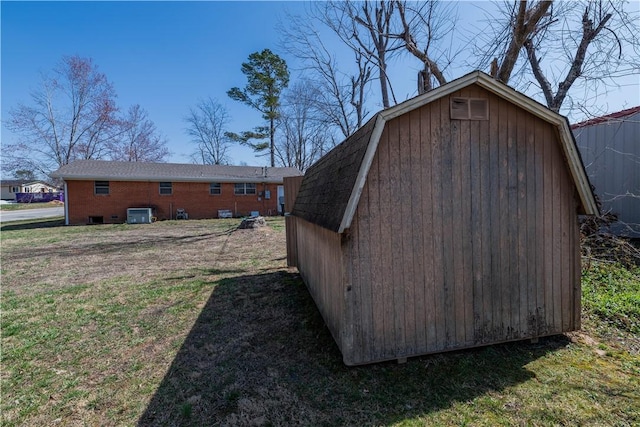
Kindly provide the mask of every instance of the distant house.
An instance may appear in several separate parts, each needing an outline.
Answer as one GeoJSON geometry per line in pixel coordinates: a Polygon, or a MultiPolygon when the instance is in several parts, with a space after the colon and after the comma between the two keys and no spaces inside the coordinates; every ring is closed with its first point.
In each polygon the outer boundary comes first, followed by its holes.
{"type": "Polygon", "coordinates": [[[43,181],[37,180],[1,180],[1,200],[15,201],[17,198],[17,194],[22,193],[53,193],[59,191],[56,187],[43,181]]]}
{"type": "Polygon", "coordinates": [[[572,125],[572,129],[585,164],[587,173],[602,204],[602,211],[616,214],[619,220],[611,226],[611,231],[622,236],[640,238],[640,106],[632,108],[572,125]]]}
{"type": "Polygon", "coordinates": [[[288,261],[296,265],[348,365],[355,365],[556,334],[580,328],[580,240],[577,214],[595,214],[598,208],[566,118],[481,72],[475,72],[375,115],[370,121],[308,169],[300,185],[287,223],[295,226],[295,245],[289,245],[288,261]]]}
{"type": "Polygon", "coordinates": [[[215,218],[221,215],[246,216],[251,214],[274,215],[281,213],[283,201],[283,177],[301,175],[296,168],[208,165],[104,161],[94,160],[79,160],[60,168],[51,176],[64,180],[66,207],[65,215],[67,224],[106,223],[121,223],[126,221],[128,208],[151,208],[153,216],[160,220],[179,217],[185,212],[189,219],[215,218]]]}

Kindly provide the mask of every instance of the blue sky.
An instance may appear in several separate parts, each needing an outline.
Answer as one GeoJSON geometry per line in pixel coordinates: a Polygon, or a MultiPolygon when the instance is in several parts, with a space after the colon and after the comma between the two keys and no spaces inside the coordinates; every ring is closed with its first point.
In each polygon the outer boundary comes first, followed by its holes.
{"type": "MultiPolygon", "coordinates": [[[[113,84],[118,95],[117,102],[121,109],[137,103],[147,110],[158,128],[168,139],[173,162],[189,162],[188,156],[194,147],[189,143],[183,118],[199,99],[210,96],[218,99],[228,109],[233,121],[229,126],[236,131],[246,130],[261,124],[259,115],[249,108],[227,97],[226,91],[234,86],[243,87],[246,81],[239,69],[250,53],[267,48],[277,50],[278,35],[274,29],[279,18],[287,9],[294,13],[303,7],[303,3],[283,2],[77,2],[8,2],[2,1],[2,118],[18,102],[29,102],[29,92],[38,87],[41,72],[49,72],[64,55],[77,55],[93,58],[94,62],[113,84]]],[[[250,149],[236,147],[231,154],[234,163],[265,164],[266,158],[256,157],[250,149]]],[[[3,145],[17,138],[2,126],[3,145]]]]}
{"type": "MultiPolygon", "coordinates": [[[[1,119],[6,120],[9,109],[19,102],[29,103],[29,93],[40,83],[40,73],[50,71],[64,55],[90,56],[113,84],[118,95],[117,104],[123,110],[134,104],[140,104],[169,142],[172,162],[189,162],[189,155],[194,148],[184,131],[184,116],[200,99],[211,96],[226,106],[232,118],[230,130],[238,132],[261,124],[260,116],[249,108],[228,98],[225,92],[233,86],[243,87],[246,81],[239,69],[250,53],[269,48],[282,56],[293,70],[299,65],[278,48],[279,35],[275,28],[279,19],[285,18],[285,13],[303,13],[305,5],[301,2],[97,2],[1,2],[1,119]]],[[[603,112],[612,112],[640,104],[638,76],[624,83],[620,90],[611,92],[602,108],[603,112]]],[[[392,66],[406,73],[406,86],[393,85],[401,101],[415,95],[415,74],[418,64],[408,59],[392,66]]],[[[232,164],[265,165],[268,158],[258,157],[248,148],[234,147],[231,152],[232,164]]],[[[459,8],[461,19],[478,20],[479,6],[465,1],[459,8]]],[[[2,125],[2,145],[13,142],[17,138],[2,125]]],[[[471,70],[460,70],[453,78],[471,70]]],[[[380,108],[373,104],[369,110],[374,111],[380,108]]],[[[292,80],[297,74],[292,70],[292,80]]]]}

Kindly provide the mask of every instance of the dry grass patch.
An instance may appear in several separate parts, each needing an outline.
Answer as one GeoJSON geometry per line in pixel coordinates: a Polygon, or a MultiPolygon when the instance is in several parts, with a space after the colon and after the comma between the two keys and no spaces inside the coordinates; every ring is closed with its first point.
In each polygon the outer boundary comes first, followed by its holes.
{"type": "Polygon", "coordinates": [[[283,220],[274,218],[266,229],[235,230],[238,220],[163,222],[141,226],[115,225],[2,230],[2,425],[142,425],[239,425],[404,425],[637,425],[640,421],[640,366],[638,355],[619,340],[609,341],[605,335],[591,336],[590,328],[576,335],[547,338],[537,344],[517,343],[411,359],[404,365],[388,363],[352,368],[345,367],[333,341],[297,273],[285,267],[283,220]]]}

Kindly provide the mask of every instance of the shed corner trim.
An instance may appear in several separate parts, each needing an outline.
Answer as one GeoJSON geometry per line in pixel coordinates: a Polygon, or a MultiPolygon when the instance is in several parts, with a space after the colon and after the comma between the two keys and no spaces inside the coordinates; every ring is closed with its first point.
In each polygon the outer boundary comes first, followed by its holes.
{"type": "Polygon", "coordinates": [[[568,120],[563,116],[557,125],[563,143],[562,148],[568,160],[570,172],[572,176],[582,203],[584,214],[589,215],[595,215],[599,214],[599,209],[595,200],[585,168],[575,142],[568,120]]]}
{"type": "Polygon", "coordinates": [[[360,197],[366,181],[366,179],[379,143],[386,120],[380,113],[379,113],[372,133],[361,165],[358,173],[354,187],[351,193],[342,219],[338,231],[340,235],[350,228],[360,197]]]}

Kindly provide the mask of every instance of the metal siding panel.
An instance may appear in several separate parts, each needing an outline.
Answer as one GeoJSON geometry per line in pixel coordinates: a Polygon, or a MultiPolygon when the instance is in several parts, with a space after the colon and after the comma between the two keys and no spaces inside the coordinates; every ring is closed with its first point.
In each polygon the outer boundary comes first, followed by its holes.
{"type": "Polygon", "coordinates": [[[603,205],[602,212],[610,211],[618,214],[620,221],[629,224],[633,224],[630,229],[620,224],[613,227],[613,231],[635,237],[640,237],[640,199],[631,195],[640,194],[640,168],[638,164],[640,160],[640,112],[613,122],[605,122],[579,128],[575,130],[575,137],[583,158],[588,175],[592,184],[603,205]]]}

